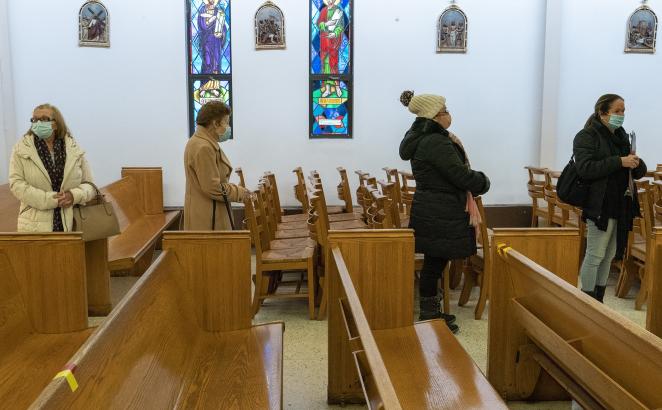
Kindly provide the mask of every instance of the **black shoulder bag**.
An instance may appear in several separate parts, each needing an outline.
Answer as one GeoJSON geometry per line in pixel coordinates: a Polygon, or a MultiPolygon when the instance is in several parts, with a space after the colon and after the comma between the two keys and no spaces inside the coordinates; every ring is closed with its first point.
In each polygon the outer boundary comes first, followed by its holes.
{"type": "Polygon", "coordinates": [[[557,182],[557,197],[563,202],[576,207],[583,207],[585,204],[589,194],[590,184],[580,178],[573,155],[568,163],[563,170],[557,182]]]}

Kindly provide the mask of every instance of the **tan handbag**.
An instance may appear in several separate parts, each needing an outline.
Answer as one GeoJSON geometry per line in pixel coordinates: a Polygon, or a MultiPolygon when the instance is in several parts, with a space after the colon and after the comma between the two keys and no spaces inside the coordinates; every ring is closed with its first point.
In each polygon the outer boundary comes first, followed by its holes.
{"type": "Polygon", "coordinates": [[[90,182],[84,182],[81,184],[87,184],[93,187],[96,192],[95,198],[89,201],[84,205],[77,205],[73,208],[74,224],[74,231],[83,233],[83,240],[87,242],[107,238],[116,235],[120,233],[119,224],[113,205],[105,200],[105,196],[100,192],[96,185],[90,182]]]}

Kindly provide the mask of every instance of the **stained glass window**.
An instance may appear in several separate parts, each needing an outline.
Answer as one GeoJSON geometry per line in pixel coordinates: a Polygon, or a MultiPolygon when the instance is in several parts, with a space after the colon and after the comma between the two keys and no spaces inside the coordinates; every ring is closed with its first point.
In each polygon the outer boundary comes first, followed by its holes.
{"type": "Polygon", "coordinates": [[[352,0],[309,0],[311,7],[310,38],[311,42],[310,57],[310,124],[310,138],[351,138],[352,116],[352,77],[353,37],[352,0]]]}
{"type": "Polygon", "coordinates": [[[222,101],[231,106],[232,61],[231,52],[231,0],[186,0],[187,10],[188,69],[189,116],[190,132],[194,132],[197,114],[202,105],[210,101],[222,101]]]}

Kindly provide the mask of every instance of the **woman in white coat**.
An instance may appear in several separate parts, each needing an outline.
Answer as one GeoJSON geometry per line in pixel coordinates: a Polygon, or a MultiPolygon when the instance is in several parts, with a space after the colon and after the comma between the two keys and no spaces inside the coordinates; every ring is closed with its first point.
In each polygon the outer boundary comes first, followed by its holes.
{"type": "Polygon", "coordinates": [[[96,196],[93,186],[82,182],[93,182],[91,172],[82,150],[70,135],[63,117],[57,108],[46,103],[35,108],[31,121],[32,125],[29,131],[14,146],[10,160],[9,179],[11,192],[21,202],[17,224],[18,232],[65,232],[73,230],[73,205],[84,204],[96,196]]]}

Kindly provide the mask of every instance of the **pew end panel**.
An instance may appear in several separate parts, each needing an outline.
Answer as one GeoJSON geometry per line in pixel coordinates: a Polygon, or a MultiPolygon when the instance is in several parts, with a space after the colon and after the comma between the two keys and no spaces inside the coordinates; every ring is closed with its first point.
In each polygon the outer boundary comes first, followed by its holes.
{"type": "MultiPolygon", "coordinates": [[[[72,359],[80,388],[74,393],[63,379],[53,380],[31,407],[35,409],[60,408],[82,409],[95,408],[213,408],[220,404],[232,408],[255,408],[282,409],[282,389],[283,323],[272,323],[233,330],[211,331],[204,328],[218,318],[209,314],[213,321],[199,321],[200,311],[198,305],[220,300],[223,290],[215,282],[221,282],[220,273],[230,276],[229,268],[250,283],[243,260],[250,260],[250,239],[244,232],[178,233],[164,234],[164,251],[130,291],[105,322],[72,359]],[[196,259],[217,251],[226,257],[223,268],[217,268],[217,258],[208,263],[196,259]],[[198,283],[206,281],[208,295],[200,295],[200,288],[191,277],[195,272],[199,277],[198,283]],[[200,251],[192,252],[198,246],[200,251]]],[[[237,292],[249,299],[242,303],[250,308],[250,292],[237,292]]],[[[244,310],[225,306],[229,315],[244,310]]],[[[227,285],[232,278],[221,278],[227,285]]]]}
{"type": "Polygon", "coordinates": [[[644,381],[662,380],[662,341],[610,309],[592,299],[551,272],[526,257],[516,249],[501,248],[496,254],[489,327],[488,376],[490,381],[503,397],[512,400],[538,400],[565,399],[569,394],[582,405],[589,408],[600,406],[610,409],[649,409],[662,407],[662,392],[657,384],[644,381]],[[559,396],[544,394],[555,390],[559,396]],[[562,392],[558,386],[565,386],[562,392]]]}
{"type": "Polygon", "coordinates": [[[230,331],[250,328],[252,322],[251,299],[251,246],[250,233],[246,231],[231,231],[227,232],[165,232],[163,236],[164,250],[172,250],[181,264],[186,285],[196,303],[196,316],[201,327],[208,331],[230,331]]]}
{"type": "Polygon", "coordinates": [[[164,213],[163,196],[163,172],[161,167],[122,167],[121,174],[121,178],[132,178],[136,184],[142,209],[146,215],[156,215],[164,213]]]}

